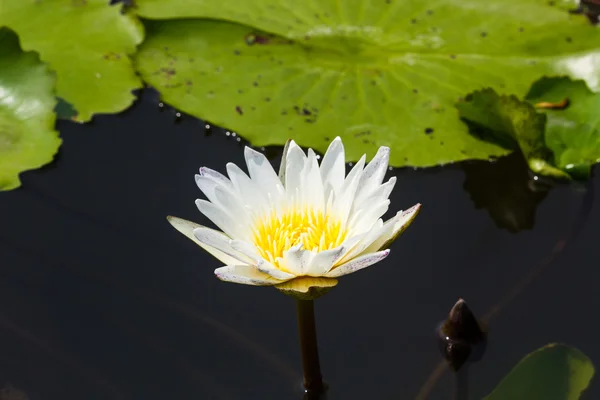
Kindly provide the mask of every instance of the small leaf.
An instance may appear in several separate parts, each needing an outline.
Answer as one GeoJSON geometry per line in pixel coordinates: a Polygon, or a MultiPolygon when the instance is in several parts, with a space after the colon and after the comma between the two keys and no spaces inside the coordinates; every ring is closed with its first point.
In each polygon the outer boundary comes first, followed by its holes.
{"type": "Polygon", "coordinates": [[[56,102],[53,92],[55,78],[34,52],[24,52],[20,49],[17,35],[5,28],[0,28],[0,190],[9,190],[20,186],[19,174],[24,171],[38,168],[52,160],[61,143],[57,133],[54,129],[55,115],[53,111],[56,102]]]}
{"type": "Polygon", "coordinates": [[[136,0],[137,12],[145,18],[178,20],[154,25],[136,60],[141,76],[160,91],[165,101],[186,112],[236,131],[256,146],[283,144],[292,134],[299,144],[324,152],[331,138],[338,135],[343,138],[348,158],[356,161],[365,151],[370,157],[381,144],[392,147],[390,163],[395,166],[428,166],[473,158],[480,159],[508,154],[506,149],[470,136],[458,119],[454,107],[455,101],[466,93],[488,87],[524,96],[533,81],[546,74],[563,73],[598,84],[597,75],[579,67],[583,62],[598,64],[600,31],[591,26],[585,16],[569,14],[562,1],[550,6],[546,0],[323,0],[316,2],[289,0],[223,0],[219,1],[161,0],[136,0]]]}
{"type": "Polygon", "coordinates": [[[590,174],[592,165],[600,161],[600,94],[591,92],[584,81],[578,80],[574,81],[566,77],[557,77],[553,78],[543,78],[533,84],[525,99],[534,104],[542,102],[548,102],[552,103],[567,99],[569,104],[562,109],[544,109],[543,111],[547,116],[545,135],[546,145],[553,151],[556,162],[556,166],[566,171],[572,176],[579,179],[587,179],[590,174]]]}
{"type": "Polygon", "coordinates": [[[550,344],[531,353],[524,358],[519,363],[484,400],[577,400],[588,386],[595,372],[594,367],[590,359],[577,349],[561,344],[550,344]]]}
{"type": "Polygon", "coordinates": [[[141,87],[141,81],[136,75],[128,55],[134,53],[137,45],[143,40],[143,26],[133,15],[122,14],[120,5],[110,6],[107,0],[76,0],[26,1],[0,0],[0,26],[7,26],[17,32],[23,49],[38,51],[43,61],[47,62],[57,75],[57,95],[71,104],[78,111],[77,120],[84,122],[90,120],[93,114],[102,113],[116,113],[128,107],[134,101],[133,90],[141,87]]]}
{"type": "Polygon", "coordinates": [[[544,114],[538,113],[532,105],[519,99],[515,96],[509,96],[499,95],[490,88],[467,95],[463,101],[458,102],[456,106],[462,119],[466,121],[472,133],[486,140],[497,143],[508,149],[519,149],[527,161],[530,169],[535,173],[559,179],[570,179],[569,175],[554,166],[552,154],[544,142],[544,133],[546,118],[544,114]]]}

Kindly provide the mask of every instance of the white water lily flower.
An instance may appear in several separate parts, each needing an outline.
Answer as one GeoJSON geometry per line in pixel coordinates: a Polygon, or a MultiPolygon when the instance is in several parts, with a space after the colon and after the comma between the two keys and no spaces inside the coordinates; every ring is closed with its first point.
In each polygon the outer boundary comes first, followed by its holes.
{"type": "Polygon", "coordinates": [[[216,276],[223,281],[252,285],[276,285],[279,289],[305,293],[312,287],[330,287],[336,285],[338,277],[358,271],[384,259],[390,251],[387,247],[415,218],[420,208],[420,203],[384,222],[380,218],[387,210],[390,202],[388,198],[396,181],[395,176],[382,183],[389,162],[389,148],[381,147],[371,162],[365,166],[365,155],[360,159],[346,177],[344,148],[339,136],[330,145],[319,166],[314,150],[308,149],[308,155],[292,140],[286,145],[278,176],[264,155],[246,147],[245,155],[249,176],[233,163],[228,163],[226,167],[229,178],[204,166],[195,178],[197,185],[209,200],[196,200],[197,208],[223,232],[204,227],[175,217],[167,218],[173,226],[222,262],[225,266],[215,269],[216,276]]]}

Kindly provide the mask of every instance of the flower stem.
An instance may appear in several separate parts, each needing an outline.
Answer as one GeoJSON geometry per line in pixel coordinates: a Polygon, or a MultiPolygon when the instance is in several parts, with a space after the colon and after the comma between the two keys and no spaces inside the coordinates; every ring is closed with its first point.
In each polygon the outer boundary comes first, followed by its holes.
{"type": "Polygon", "coordinates": [[[320,368],[314,312],[313,300],[301,300],[297,300],[297,311],[299,335],[303,368],[304,387],[307,394],[317,396],[325,394],[326,388],[323,382],[320,368]]]}

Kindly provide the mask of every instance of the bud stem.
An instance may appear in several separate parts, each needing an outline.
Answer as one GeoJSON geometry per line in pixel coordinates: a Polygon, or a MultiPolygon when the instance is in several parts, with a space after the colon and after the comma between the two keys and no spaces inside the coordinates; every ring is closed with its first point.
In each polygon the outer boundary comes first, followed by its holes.
{"type": "Polygon", "coordinates": [[[468,365],[466,365],[458,371],[454,372],[455,378],[455,385],[454,400],[469,400],[468,379],[468,369],[469,371],[468,365]]]}
{"type": "Polygon", "coordinates": [[[312,396],[309,398],[318,398],[326,392],[326,388],[323,382],[320,368],[314,312],[313,300],[296,300],[300,345],[303,368],[304,386],[307,395],[312,396]]]}

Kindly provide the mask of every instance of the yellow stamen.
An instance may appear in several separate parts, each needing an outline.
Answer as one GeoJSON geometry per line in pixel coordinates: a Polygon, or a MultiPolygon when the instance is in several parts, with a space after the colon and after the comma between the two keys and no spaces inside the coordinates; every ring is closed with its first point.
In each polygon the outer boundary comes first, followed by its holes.
{"type": "Polygon", "coordinates": [[[284,252],[299,244],[303,244],[303,249],[319,252],[337,247],[343,242],[347,235],[347,231],[343,228],[340,220],[330,215],[326,215],[320,211],[316,212],[309,208],[293,209],[279,214],[274,211],[269,215],[258,220],[254,229],[254,243],[261,256],[281,270],[289,272],[279,259],[283,257],[284,252]]]}

